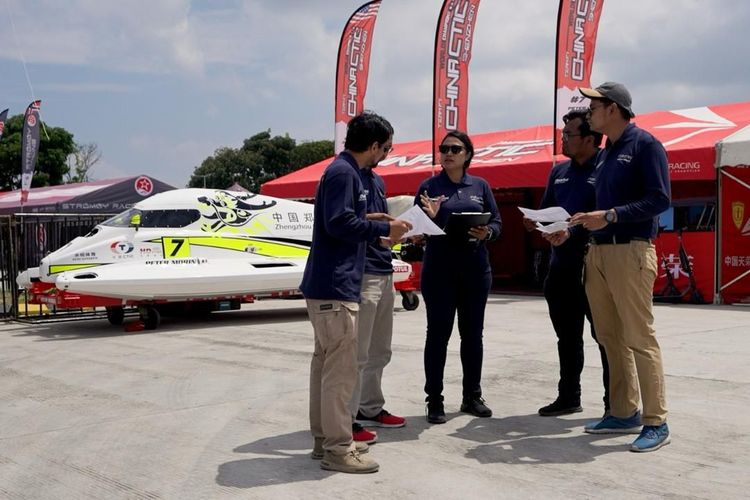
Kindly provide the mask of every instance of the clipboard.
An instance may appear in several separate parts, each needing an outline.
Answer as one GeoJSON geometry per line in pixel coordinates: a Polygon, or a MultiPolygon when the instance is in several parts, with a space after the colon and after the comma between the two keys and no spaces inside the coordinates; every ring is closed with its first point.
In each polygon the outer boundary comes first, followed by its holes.
{"type": "Polygon", "coordinates": [[[450,214],[444,229],[446,234],[453,237],[464,237],[469,238],[468,231],[473,227],[486,225],[489,221],[491,217],[491,213],[487,212],[468,212],[454,213],[456,212],[450,214]]]}

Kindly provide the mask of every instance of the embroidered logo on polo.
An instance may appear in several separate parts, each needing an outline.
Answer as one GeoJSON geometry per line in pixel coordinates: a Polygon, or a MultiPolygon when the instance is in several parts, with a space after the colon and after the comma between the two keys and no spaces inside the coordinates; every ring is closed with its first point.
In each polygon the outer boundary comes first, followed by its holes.
{"type": "Polygon", "coordinates": [[[470,195],[471,202],[472,201],[481,204],[483,204],[483,200],[482,196],[476,195],[470,195]]]}
{"type": "Polygon", "coordinates": [[[555,179],[555,184],[563,184],[569,182],[569,178],[559,178],[555,179]]]}
{"type": "Polygon", "coordinates": [[[624,163],[629,164],[632,160],[632,155],[623,154],[619,154],[617,157],[617,161],[620,163],[624,163]]]}

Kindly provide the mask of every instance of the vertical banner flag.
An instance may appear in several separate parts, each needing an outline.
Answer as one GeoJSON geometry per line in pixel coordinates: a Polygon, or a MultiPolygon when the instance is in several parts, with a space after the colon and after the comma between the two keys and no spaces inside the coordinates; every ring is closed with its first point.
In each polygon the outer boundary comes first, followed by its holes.
{"type": "Polygon", "coordinates": [[[432,138],[433,166],[438,160],[438,143],[447,132],[455,130],[467,131],[467,121],[469,80],[468,69],[471,58],[472,42],[480,0],[444,0],[441,10],[436,31],[434,61],[433,125],[432,138]]]}
{"type": "Polygon", "coordinates": [[[555,132],[553,154],[559,154],[561,150],[561,131],[564,126],[563,116],[572,110],[587,109],[588,99],[580,95],[577,89],[581,87],[590,87],[590,77],[593,64],[598,26],[604,0],[560,0],[556,43],[555,90],[555,132]]]}
{"type": "Polygon", "coordinates": [[[21,204],[23,205],[27,200],[35,167],[39,149],[40,129],[40,123],[39,112],[41,104],[41,100],[36,100],[29,105],[24,116],[22,136],[22,168],[21,191],[21,204]]]}
{"type": "Polygon", "coordinates": [[[4,111],[0,112],[0,138],[2,138],[5,122],[6,121],[9,110],[10,109],[5,109],[4,111]]]}
{"type": "Polygon", "coordinates": [[[364,110],[364,101],[367,85],[372,37],[381,0],[375,0],[366,3],[356,10],[349,19],[343,31],[339,47],[336,74],[335,105],[335,138],[334,143],[335,155],[343,151],[348,121],[364,110]]]}

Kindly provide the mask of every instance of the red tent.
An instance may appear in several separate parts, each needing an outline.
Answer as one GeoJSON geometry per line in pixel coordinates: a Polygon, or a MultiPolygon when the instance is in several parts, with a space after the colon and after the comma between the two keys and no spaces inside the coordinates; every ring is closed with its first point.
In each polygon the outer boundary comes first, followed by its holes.
{"type": "MultiPolygon", "coordinates": [[[[716,180],[715,149],[717,142],[750,124],[750,102],[670,111],[662,111],[640,115],[634,120],[637,125],[651,132],[664,143],[668,152],[672,181],[705,180],[716,180]]],[[[552,125],[472,135],[476,152],[471,168],[471,173],[483,177],[496,189],[510,188],[543,187],[552,164],[552,125]]],[[[414,193],[420,182],[432,174],[431,140],[396,144],[385,161],[381,162],[377,172],[384,178],[389,196],[414,193]]],[[[285,198],[312,199],[320,176],[331,160],[328,159],[263,184],[261,190],[263,194],[285,198]]]]}
{"type": "MultiPolygon", "coordinates": [[[[750,301],[750,206],[750,102],[738,103],[650,113],[637,116],[634,123],[655,135],[667,148],[674,208],[663,218],[666,229],[657,240],[657,250],[663,269],[655,287],[655,293],[670,297],[684,292],[683,300],[696,300],[696,288],[703,300],[750,301]],[[729,231],[737,232],[732,244],[725,242],[720,253],[716,248],[716,207],[719,196],[717,171],[720,167],[726,189],[732,189],[731,200],[726,196],[717,221],[724,241],[729,231]],[[720,162],[715,151],[728,141],[732,142],[732,151],[741,151],[744,156],[738,159],[725,153],[726,161],[720,162]],[[720,284],[716,277],[717,255],[724,266],[720,284]],[[690,273],[684,267],[685,254],[691,266],[690,273]]],[[[523,231],[517,206],[535,207],[538,203],[552,165],[552,125],[472,135],[476,150],[470,172],[486,179],[495,191],[504,224],[504,236],[491,250],[495,282],[513,285],[537,281],[543,274],[544,253],[549,246],[537,237],[530,237],[523,231]]],[[[431,141],[399,143],[376,171],[385,179],[387,195],[414,194],[420,182],[441,167],[432,167],[431,141]]],[[[321,174],[332,160],[328,159],[264,184],[260,190],[264,194],[287,198],[312,199],[321,174]]]]}

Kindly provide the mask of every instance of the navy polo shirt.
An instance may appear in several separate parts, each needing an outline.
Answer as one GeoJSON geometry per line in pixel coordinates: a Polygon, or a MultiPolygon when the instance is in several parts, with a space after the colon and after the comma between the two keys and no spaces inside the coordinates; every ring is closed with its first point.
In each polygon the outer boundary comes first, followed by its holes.
{"type": "MultiPolygon", "coordinates": [[[[370,168],[359,169],[361,179],[367,199],[367,213],[388,213],[388,209],[385,191],[385,184],[382,178],[370,168]]],[[[393,273],[392,258],[391,249],[380,244],[380,237],[374,241],[370,241],[367,246],[365,268],[364,272],[368,274],[385,275],[393,273]]]]}
{"type": "Polygon", "coordinates": [[[337,300],[359,302],[365,260],[366,242],[389,234],[390,228],[387,222],[365,220],[367,201],[356,160],[345,150],[324,171],[316,192],[312,244],[300,288],[306,299],[337,300]]]}
{"type": "MultiPolygon", "coordinates": [[[[498,239],[502,229],[502,223],[496,203],[489,184],[481,178],[465,174],[457,184],[453,182],[443,170],[439,175],[427,179],[419,186],[414,203],[421,206],[420,195],[426,191],[429,197],[434,198],[442,195],[447,198],[441,205],[434,221],[439,227],[444,228],[451,212],[488,212],[492,214],[488,225],[492,232],[490,240],[498,239]]],[[[424,259],[425,265],[439,262],[451,266],[453,270],[469,266],[479,266],[478,271],[483,272],[489,268],[488,254],[484,242],[474,242],[457,240],[444,236],[430,236],[427,240],[424,259]]]]}
{"type": "MultiPolygon", "coordinates": [[[[595,209],[595,179],[594,174],[598,153],[594,155],[582,165],[573,160],[569,160],[554,166],[548,178],[547,186],[539,208],[559,206],[563,208],[572,215],[581,212],[588,212],[595,209]]],[[[579,261],[583,258],[588,240],[588,231],[581,226],[572,226],[570,230],[571,237],[561,245],[552,247],[552,259],[579,261]]]]}
{"type": "Polygon", "coordinates": [[[649,133],[629,123],[616,142],[607,141],[607,145],[599,158],[596,168],[596,207],[600,210],[616,209],[618,221],[592,233],[594,235],[610,235],[649,238],[655,238],[658,230],[658,215],[670,207],[671,198],[666,151],[661,143],[649,133]]]}

